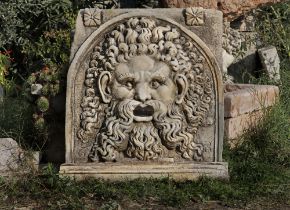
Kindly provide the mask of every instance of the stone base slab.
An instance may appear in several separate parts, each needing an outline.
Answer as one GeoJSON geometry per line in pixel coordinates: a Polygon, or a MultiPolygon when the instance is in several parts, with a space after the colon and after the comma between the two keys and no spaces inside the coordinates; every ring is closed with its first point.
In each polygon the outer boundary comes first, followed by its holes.
{"type": "Polygon", "coordinates": [[[110,181],[130,180],[140,178],[169,178],[177,181],[190,180],[195,180],[202,176],[224,179],[228,179],[228,164],[225,162],[212,162],[194,163],[190,162],[174,163],[135,162],[134,162],[127,162],[123,163],[101,163],[71,164],[65,164],[61,165],[59,173],[64,176],[73,177],[80,180],[91,177],[102,179],[110,181]]]}

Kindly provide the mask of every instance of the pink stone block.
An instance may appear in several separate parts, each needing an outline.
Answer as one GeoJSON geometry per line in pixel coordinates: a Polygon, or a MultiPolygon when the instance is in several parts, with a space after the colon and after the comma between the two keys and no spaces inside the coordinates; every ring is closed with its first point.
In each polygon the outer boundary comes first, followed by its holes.
{"type": "MultiPolygon", "coordinates": [[[[224,129],[225,137],[229,140],[236,139],[242,135],[246,131],[253,126],[257,125],[263,117],[263,109],[273,106],[277,102],[279,93],[279,88],[276,86],[263,85],[243,84],[229,84],[225,85],[224,106],[225,127],[224,129]]],[[[237,144],[232,141],[229,144],[237,144]]]]}
{"type": "Polygon", "coordinates": [[[275,104],[275,103],[278,98],[279,92],[279,88],[276,86],[264,85],[242,84],[229,84],[225,86],[225,91],[224,102],[225,110],[224,114],[225,118],[234,117],[244,114],[263,109],[271,106],[275,104]]]}
{"type": "Polygon", "coordinates": [[[257,111],[255,111],[251,113],[244,114],[236,117],[230,118],[225,118],[224,125],[225,123],[225,136],[229,141],[231,147],[233,147],[239,143],[240,142],[234,141],[252,127],[257,125],[263,117],[263,111],[261,110],[257,111]]]}

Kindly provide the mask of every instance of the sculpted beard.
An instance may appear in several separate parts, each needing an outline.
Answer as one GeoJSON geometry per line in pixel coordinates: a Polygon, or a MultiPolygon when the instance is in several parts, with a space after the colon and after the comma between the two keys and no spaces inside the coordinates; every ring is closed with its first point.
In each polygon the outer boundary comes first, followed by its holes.
{"type": "Polygon", "coordinates": [[[140,103],[134,100],[127,99],[121,102],[111,102],[110,109],[106,114],[105,120],[101,129],[91,150],[89,157],[92,161],[97,161],[101,159],[105,161],[114,161],[124,157],[136,158],[140,160],[152,160],[162,158],[166,151],[165,147],[170,150],[175,149],[180,153],[182,157],[188,159],[201,160],[203,149],[202,145],[194,142],[194,136],[185,130],[186,126],[184,124],[185,116],[178,106],[174,103],[167,106],[161,102],[156,100],[151,100],[145,103],[145,105],[153,107],[154,111],[152,122],[134,122],[134,110],[140,103]]]}

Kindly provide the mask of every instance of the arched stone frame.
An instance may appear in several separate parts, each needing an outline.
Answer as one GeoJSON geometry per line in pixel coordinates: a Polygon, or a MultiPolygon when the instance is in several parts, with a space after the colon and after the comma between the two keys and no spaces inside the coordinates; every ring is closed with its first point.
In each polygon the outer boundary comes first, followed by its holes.
{"type": "Polygon", "coordinates": [[[214,162],[218,162],[222,161],[223,131],[223,95],[222,76],[217,63],[213,54],[203,41],[191,31],[185,27],[171,19],[162,17],[155,14],[145,13],[139,12],[131,12],[127,14],[120,15],[108,21],[99,27],[96,31],[91,34],[78,50],[72,62],[68,73],[66,111],[66,163],[74,163],[74,143],[76,140],[74,123],[78,122],[79,114],[75,113],[74,107],[76,99],[82,96],[75,89],[82,90],[84,79],[79,81],[77,79],[80,75],[85,73],[80,71],[82,65],[86,65],[86,60],[88,56],[93,50],[93,49],[100,40],[104,34],[113,29],[117,24],[125,19],[128,19],[132,17],[150,17],[154,16],[154,18],[167,22],[171,25],[173,25],[189,37],[200,51],[200,52],[205,58],[210,67],[209,69],[212,75],[213,81],[215,100],[215,117],[216,121],[215,125],[214,150],[214,162]]]}

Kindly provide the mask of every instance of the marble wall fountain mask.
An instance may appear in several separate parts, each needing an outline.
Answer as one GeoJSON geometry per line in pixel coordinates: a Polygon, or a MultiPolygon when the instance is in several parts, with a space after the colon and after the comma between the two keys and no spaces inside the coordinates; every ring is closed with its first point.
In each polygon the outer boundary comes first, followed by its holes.
{"type": "Polygon", "coordinates": [[[86,94],[83,99],[81,118],[81,127],[77,135],[82,141],[86,141],[86,135],[91,132],[98,133],[88,156],[90,161],[117,161],[127,158],[134,158],[140,160],[157,160],[165,157],[180,158],[201,161],[203,157],[204,145],[196,141],[196,134],[199,127],[205,120],[211,107],[213,99],[213,84],[209,73],[204,68],[203,64],[205,59],[194,46],[192,42],[181,36],[177,29],[170,26],[157,26],[155,19],[144,18],[132,18],[115,28],[111,33],[107,34],[105,40],[96,47],[93,54],[96,60],[92,59],[91,62],[95,62],[95,66],[88,69],[86,75],[86,94]]]}
{"type": "Polygon", "coordinates": [[[142,177],[171,177],[177,180],[194,179],[202,175],[225,178],[228,176],[227,163],[222,162],[223,120],[223,94],[222,75],[219,69],[222,63],[222,13],[218,11],[195,8],[180,9],[100,10],[94,8],[81,10],[78,16],[75,34],[71,52],[71,64],[68,75],[66,103],[66,162],[60,168],[60,173],[79,178],[90,176],[113,180],[127,179],[142,177]]]}

